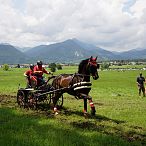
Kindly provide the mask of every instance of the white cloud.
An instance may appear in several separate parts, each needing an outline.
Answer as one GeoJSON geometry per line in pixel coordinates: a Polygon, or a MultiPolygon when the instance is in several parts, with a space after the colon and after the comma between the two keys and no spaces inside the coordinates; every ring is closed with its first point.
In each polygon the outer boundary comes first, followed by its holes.
{"type": "Polygon", "coordinates": [[[146,7],[145,3],[146,5],[146,1],[144,0],[137,0],[133,6],[132,8],[131,6],[131,12],[133,13],[134,17],[138,17],[138,18],[142,16],[143,15],[143,11],[146,7]]]}
{"type": "Polygon", "coordinates": [[[70,38],[75,38],[93,43],[106,49],[119,51],[124,50],[132,49],[136,47],[146,47],[146,10],[146,0],[48,0],[43,0],[39,1],[33,0],[23,0],[22,4],[16,0],[0,0],[1,5],[0,6],[0,31],[1,29],[0,38],[0,42],[8,42],[14,45],[27,46],[35,46],[39,44],[53,42],[63,41],[70,38]]]}

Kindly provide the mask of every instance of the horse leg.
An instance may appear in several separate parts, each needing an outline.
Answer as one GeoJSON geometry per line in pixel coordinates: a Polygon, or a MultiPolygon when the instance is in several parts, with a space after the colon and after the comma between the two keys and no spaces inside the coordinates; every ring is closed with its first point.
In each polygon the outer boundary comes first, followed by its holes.
{"type": "Polygon", "coordinates": [[[84,100],[84,110],[83,111],[84,115],[87,114],[87,98],[82,99],[84,100]]]}
{"type": "Polygon", "coordinates": [[[94,115],[95,115],[96,112],[94,104],[92,100],[92,97],[88,95],[84,96],[84,114],[87,114],[87,100],[88,98],[91,109],[91,114],[94,115]]]}
{"type": "Polygon", "coordinates": [[[83,110],[84,116],[87,116],[87,103],[88,95],[81,93],[78,95],[78,97],[83,99],[84,103],[84,109],[83,110]]]}
{"type": "Polygon", "coordinates": [[[60,93],[56,94],[58,93],[54,94],[53,99],[52,97],[53,103],[53,105],[54,109],[53,107],[54,113],[56,116],[58,113],[57,105],[56,104],[58,100],[61,96],[63,94],[58,94],[60,93]]]}
{"type": "Polygon", "coordinates": [[[94,115],[95,115],[96,112],[94,104],[92,100],[92,97],[88,95],[81,93],[78,95],[78,97],[83,99],[84,101],[84,115],[88,114],[87,113],[87,100],[88,98],[91,109],[91,114],[94,115]]]}
{"type": "Polygon", "coordinates": [[[92,100],[92,97],[90,96],[88,96],[89,103],[91,108],[91,114],[94,115],[95,115],[96,112],[94,104],[92,100]]]}

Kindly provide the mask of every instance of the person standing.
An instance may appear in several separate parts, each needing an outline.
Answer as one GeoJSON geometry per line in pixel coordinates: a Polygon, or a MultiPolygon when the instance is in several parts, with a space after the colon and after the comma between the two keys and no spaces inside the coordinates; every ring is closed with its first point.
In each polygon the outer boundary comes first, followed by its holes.
{"type": "Polygon", "coordinates": [[[137,77],[137,83],[139,91],[139,96],[141,96],[141,90],[143,93],[144,98],[145,96],[145,89],[144,82],[145,84],[145,79],[142,75],[142,72],[141,74],[140,72],[139,77],[137,77]]]}

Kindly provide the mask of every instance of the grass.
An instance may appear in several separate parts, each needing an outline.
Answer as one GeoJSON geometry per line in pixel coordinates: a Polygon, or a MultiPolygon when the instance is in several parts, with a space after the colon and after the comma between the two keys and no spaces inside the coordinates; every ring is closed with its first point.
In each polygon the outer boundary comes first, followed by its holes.
{"type": "MultiPolygon", "coordinates": [[[[77,100],[73,97],[65,93],[64,106],[58,116],[54,116],[51,109],[46,111],[38,110],[35,111],[26,109],[20,109],[17,105],[15,96],[17,91],[18,85],[20,82],[22,87],[25,87],[25,80],[23,76],[23,72],[27,69],[12,69],[7,72],[0,70],[0,92],[3,96],[0,96],[1,100],[0,111],[0,125],[1,123],[0,132],[0,141],[1,145],[5,146],[9,145],[10,146],[30,146],[47,146],[45,145],[53,146],[99,146],[123,146],[146,145],[146,105],[146,98],[140,97],[138,96],[138,92],[136,84],[136,78],[140,71],[127,71],[123,72],[113,71],[99,71],[100,79],[96,81],[92,80],[93,87],[92,85],[91,95],[95,104],[97,113],[95,117],[90,116],[87,118],[84,117],[82,113],[83,107],[83,100],[77,100]]],[[[77,71],[77,67],[66,67],[58,71],[54,74],[69,73],[73,73],[77,71]]],[[[90,109],[88,106],[89,111],[90,113],[90,109]]],[[[143,71],[143,76],[145,73],[143,71]]]]}
{"type": "Polygon", "coordinates": [[[89,120],[84,119],[77,121],[78,120],[70,121],[66,121],[62,116],[55,118],[48,118],[41,116],[36,115],[33,113],[27,113],[25,112],[7,109],[1,109],[1,118],[1,122],[2,126],[0,130],[1,130],[1,136],[0,134],[1,140],[1,145],[6,145],[4,146],[11,145],[19,146],[22,145],[22,146],[29,145],[40,146],[40,145],[44,146],[49,145],[62,146],[62,145],[66,146],[85,145],[85,146],[92,145],[96,146],[99,145],[130,145],[126,142],[120,138],[116,136],[108,134],[108,132],[111,128],[109,126],[105,127],[101,124],[95,129],[96,124],[93,122],[89,120]],[[107,132],[107,134],[105,134],[105,129],[107,132]],[[65,122],[66,124],[63,123],[65,122]]]}

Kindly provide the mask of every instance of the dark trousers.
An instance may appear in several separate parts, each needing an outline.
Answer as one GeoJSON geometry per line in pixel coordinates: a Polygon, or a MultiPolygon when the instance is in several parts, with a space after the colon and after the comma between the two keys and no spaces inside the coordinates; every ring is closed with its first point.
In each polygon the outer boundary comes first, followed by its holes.
{"type": "Polygon", "coordinates": [[[143,92],[143,96],[145,96],[145,87],[142,85],[140,85],[139,88],[139,95],[141,95],[141,90],[143,92]]]}

